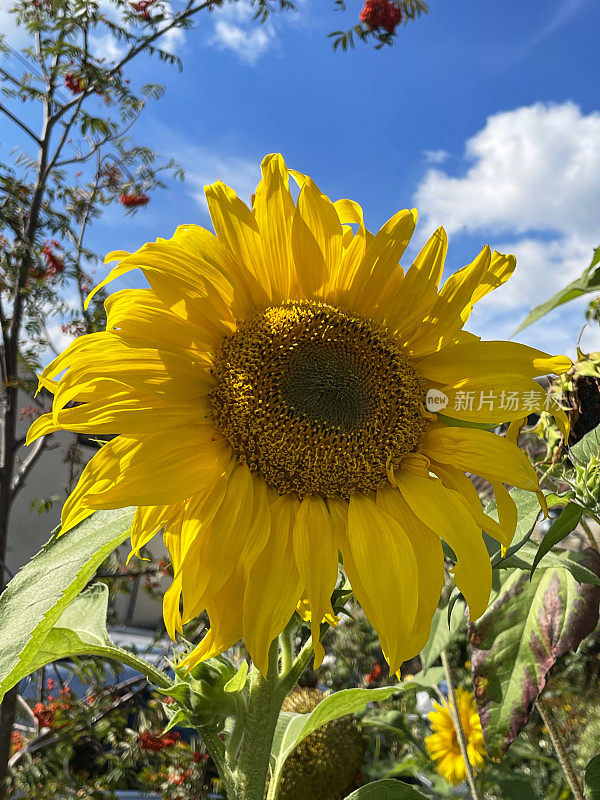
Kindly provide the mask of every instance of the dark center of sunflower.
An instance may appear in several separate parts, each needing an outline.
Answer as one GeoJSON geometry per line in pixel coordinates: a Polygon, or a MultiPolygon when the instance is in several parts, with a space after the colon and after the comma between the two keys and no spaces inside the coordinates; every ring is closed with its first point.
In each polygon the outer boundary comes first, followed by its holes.
{"type": "Polygon", "coordinates": [[[389,468],[397,468],[405,455],[415,451],[427,425],[423,413],[424,390],[409,359],[383,327],[322,303],[303,301],[273,307],[239,325],[235,333],[223,340],[215,361],[214,375],[216,382],[211,395],[214,421],[240,460],[261,473],[267,483],[282,493],[293,492],[302,497],[312,493],[346,498],[356,491],[372,491],[386,483],[389,468]]]}

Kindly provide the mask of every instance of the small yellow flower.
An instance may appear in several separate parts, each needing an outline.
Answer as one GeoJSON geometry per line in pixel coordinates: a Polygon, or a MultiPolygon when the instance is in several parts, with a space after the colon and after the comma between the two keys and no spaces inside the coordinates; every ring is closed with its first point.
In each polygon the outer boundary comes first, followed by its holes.
{"type": "MultiPolygon", "coordinates": [[[[444,701],[443,705],[434,702],[435,710],[428,715],[433,733],[425,739],[425,746],[430,757],[435,761],[439,773],[450,783],[454,785],[466,779],[466,767],[460,749],[456,732],[451,713],[451,705],[444,701]]],[[[474,769],[481,769],[484,764],[485,748],[481,724],[473,694],[459,687],[455,693],[462,726],[466,738],[469,761],[474,769]]]]}

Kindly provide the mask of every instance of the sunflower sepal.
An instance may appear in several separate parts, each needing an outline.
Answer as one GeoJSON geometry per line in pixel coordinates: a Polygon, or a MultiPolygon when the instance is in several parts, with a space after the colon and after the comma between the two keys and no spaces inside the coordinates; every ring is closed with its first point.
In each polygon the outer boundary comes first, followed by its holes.
{"type": "Polygon", "coordinates": [[[196,665],[189,671],[177,664],[172,664],[175,675],[175,684],[166,691],[157,690],[171,697],[175,703],[165,706],[171,726],[177,724],[202,730],[206,729],[218,732],[224,731],[227,718],[240,716],[240,705],[244,706],[243,693],[243,685],[236,691],[231,691],[232,683],[242,674],[233,663],[223,656],[218,656],[196,665]]]}

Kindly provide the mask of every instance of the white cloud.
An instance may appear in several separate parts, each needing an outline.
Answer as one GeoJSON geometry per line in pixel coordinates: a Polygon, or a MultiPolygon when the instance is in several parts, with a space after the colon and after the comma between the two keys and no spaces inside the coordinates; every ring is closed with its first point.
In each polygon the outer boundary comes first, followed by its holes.
{"type": "Polygon", "coordinates": [[[465,155],[473,163],[463,177],[453,177],[438,169],[429,170],[416,193],[417,205],[426,212],[429,225],[442,221],[449,231],[486,229],[524,233],[531,230],[558,231],[586,236],[597,235],[600,216],[600,113],[583,114],[574,103],[567,103],[549,106],[538,104],[492,115],[482,130],[466,142],[465,155]]]}
{"type": "Polygon", "coordinates": [[[95,58],[102,59],[109,63],[118,61],[126,52],[126,48],[118,42],[116,38],[111,33],[107,33],[102,36],[94,36],[90,37],[91,51],[95,58]]]}
{"type": "Polygon", "coordinates": [[[232,187],[244,202],[249,203],[251,196],[255,190],[260,177],[259,160],[233,156],[223,156],[206,148],[195,146],[183,145],[177,148],[176,158],[185,169],[185,185],[192,190],[191,194],[200,206],[203,213],[208,217],[208,208],[203,190],[204,185],[220,180],[232,187]]]}
{"type": "Polygon", "coordinates": [[[247,0],[240,1],[213,11],[214,22],[214,31],[209,43],[214,45],[220,49],[227,49],[233,51],[241,60],[253,65],[273,46],[277,44],[277,36],[271,20],[261,24],[259,20],[254,19],[255,11],[247,0]]]}
{"type": "Polygon", "coordinates": [[[424,151],[424,156],[427,163],[434,164],[441,164],[446,162],[449,157],[449,153],[445,150],[441,149],[439,150],[428,150],[424,151]]]}
{"type": "MultiPolygon", "coordinates": [[[[415,194],[415,203],[420,210],[423,234],[442,224],[451,233],[475,233],[501,251],[517,255],[517,269],[511,281],[478,303],[471,328],[488,336],[510,336],[531,307],[547,299],[581,273],[591,259],[592,249],[600,239],[600,113],[583,114],[575,104],[567,102],[560,105],[537,104],[490,116],[482,129],[465,143],[465,157],[469,165],[465,173],[458,177],[436,167],[428,170],[415,194]]],[[[548,349],[573,348],[579,329],[583,323],[582,303],[568,306],[518,338],[543,347],[545,336],[551,342],[548,349]]]]}

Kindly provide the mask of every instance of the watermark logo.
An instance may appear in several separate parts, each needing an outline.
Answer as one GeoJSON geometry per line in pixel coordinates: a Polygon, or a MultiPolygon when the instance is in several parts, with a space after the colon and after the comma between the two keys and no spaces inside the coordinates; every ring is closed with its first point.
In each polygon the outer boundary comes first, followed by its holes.
{"type": "Polygon", "coordinates": [[[427,391],[425,404],[428,411],[433,413],[440,412],[447,406],[449,399],[445,393],[435,388],[432,388],[427,391]]]}

